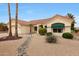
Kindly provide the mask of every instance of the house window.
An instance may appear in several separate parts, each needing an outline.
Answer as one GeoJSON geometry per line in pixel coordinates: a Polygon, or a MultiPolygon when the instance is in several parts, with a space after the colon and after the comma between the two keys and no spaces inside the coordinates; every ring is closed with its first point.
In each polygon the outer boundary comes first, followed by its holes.
{"type": "Polygon", "coordinates": [[[34,29],[34,31],[37,31],[37,26],[35,26],[34,29]]]}
{"type": "Polygon", "coordinates": [[[60,23],[54,23],[56,24],[52,24],[51,27],[53,30],[53,32],[62,33],[65,26],[64,24],[60,23]]]}
{"type": "Polygon", "coordinates": [[[61,33],[63,32],[63,29],[58,29],[58,32],[61,33]]]}
{"type": "Polygon", "coordinates": [[[62,33],[63,31],[63,29],[53,29],[53,32],[58,33],[62,33]]]}
{"type": "Polygon", "coordinates": [[[53,32],[57,32],[57,29],[53,29],[53,32]]]}
{"type": "Polygon", "coordinates": [[[47,26],[44,27],[47,28],[47,26]]]}

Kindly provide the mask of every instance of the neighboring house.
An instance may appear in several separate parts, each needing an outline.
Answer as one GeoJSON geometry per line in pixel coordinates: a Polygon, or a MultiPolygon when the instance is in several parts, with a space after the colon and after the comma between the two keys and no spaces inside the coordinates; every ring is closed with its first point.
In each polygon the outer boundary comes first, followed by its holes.
{"type": "MultiPolygon", "coordinates": [[[[37,32],[38,34],[39,27],[40,25],[44,25],[42,26],[47,28],[47,32],[51,32],[57,35],[57,34],[60,35],[65,32],[71,32],[71,25],[74,20],[70,18],[67,16],[56,15],[52,17],[47,19],[33,20],[28,22],[24,21],[20,21],[19,19],[18,26],[19,24],[18,29],[19,33],[29,33],[30,32],[29,28],[31,28],[27,25],[32,24],[33,25],[32,30],[32,32],[37,32]]],[[[16,25],[12,25],[13,28],[12,28],[14,34],[14,29],[13,29],[15,26],[16,25]]],[[[12,23],[14,23],[13,20],[12,23]]]]}

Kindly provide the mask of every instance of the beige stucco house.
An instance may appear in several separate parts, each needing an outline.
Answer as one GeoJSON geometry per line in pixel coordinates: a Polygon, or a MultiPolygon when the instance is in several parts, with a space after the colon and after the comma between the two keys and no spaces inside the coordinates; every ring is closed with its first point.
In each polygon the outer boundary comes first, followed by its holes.
{"type": "MultiPolygon", "coordinates": [[[[60,35],[65,32],[71,32],[71,25],[74,20],[70,18],[67,16],[56,15],[52,17],[47,19],[34,20],[27,22],[28,21],[23,21],[19,20],[18,23],[18,32],[19,34],[28,33],[30,32],[30,29],[29,24],[32,24],[33,25],[32,30],[32,32],[34,32],[38,33],[39,27],[40,25],[44,25],[42,26],[47,28],[47,32],[51,32],[57,35],[60,35]]],[[[15,22],[16,21],[12,20],[12,32],[13,34],[15,32],[15,28],[14,30],[15,26],[15,22]]]]}
{"type": "MultiPolygon", "coordinates": [[[[29,29],[28,22],[26,21],[18,20],[18,33],[21,34],[29,33],[29,29]]],[[[12,19],[11,21],[12,33],[13,34],[15,34],[15,19],[12,19]]],[[[9,23],[7,24],[8,28],[9,29],[9,23]]],[[[8,29],[8,33],[9,31],[8,29]]]]}

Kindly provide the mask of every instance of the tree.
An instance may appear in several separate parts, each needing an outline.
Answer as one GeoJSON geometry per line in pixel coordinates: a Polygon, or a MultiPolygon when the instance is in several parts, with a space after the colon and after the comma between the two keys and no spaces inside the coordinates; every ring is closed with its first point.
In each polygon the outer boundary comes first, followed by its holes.
{"type": "Polygon", "coordinates": [[[33,25],[31,24],[29,24],[30,28],[30,35],[32,33],[32,29],[33,25]]]}
{"type": "Polygon", "coordinates": [[[74,25],[75,21],[73,21],[71,25],[71,28],[72,32],[75,31],[74,25]]]}
{"type": "Polygon", "coordinates": [[[10,3],[8,3],[8,9],[9,21],[9,34],[10,38],[12,35],[11,24],[11,18],[10,7],[10,3]]]}
{"type": "Polygon", "coordinates": [[[72,13],[67,13],[67,17],[68,16],[72,19],[76,18],[73,16],[75,15],[70,14],[72,13]]]}
{"type": "Polygon", "coordinates": [[[73,21],[71,25],[71,31],[73,32],[75,30],[74,26],[75,22],[74,17],[75,19],[74,15],[73,15],[70,13],[66,14],[72,19],[73,19],[73,21]]]}
{"type": "Polygon", "coordinates": [[[8,28],[5,23],[0,23],[0,31],[7,31],[8,29],[8,28]]]}
{"type": "Polygon", "coordinates": [[[15,23],[15,37],[18,37],[18,3],[16,3],[16,14],[15,18],[16,16],[15,23]]]}
{"type": "Polygon", "coordinates": [[[3,31],[4,24],[2,23],[0,23],[0,31],[3,31]]]}

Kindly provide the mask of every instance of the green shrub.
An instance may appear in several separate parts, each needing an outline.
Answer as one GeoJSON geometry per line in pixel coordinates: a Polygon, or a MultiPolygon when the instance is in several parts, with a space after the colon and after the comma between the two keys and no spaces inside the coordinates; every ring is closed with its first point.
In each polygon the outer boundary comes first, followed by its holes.
{"type": "Polygon", "coordinates": [[[47,36],[46,41],[46,42],[51,43],[57,43],[57,41],[56,37],[51,35],[52,36],[47,36]]]}
{"type": "Polygon", "coordinates": [[[68,39],[73,39],[73,35],[70,33],[63,33],[62,37],[68,39]]]}
{"type": "Polygon", "coordinates": [[[40,28],[39,31],[40,36],[41,35],[45,35],[47,32],[48,31],[44,28],[40,28]]]}
{"type": "Polygon", "coordinates": [[[43,28],[43,25],[39,25],[40,28],[43,28]]]}
{"type": "Polygon", "coordinates": [[[79,30],[75,30],[75,33],[78,33],[79,31],[79,30]]]}
{"type": "Polygon", "coordinates": [[[52,34],[52,32],[50,32],[46,33],[47,36],[51,36],[52,34]]]}

